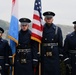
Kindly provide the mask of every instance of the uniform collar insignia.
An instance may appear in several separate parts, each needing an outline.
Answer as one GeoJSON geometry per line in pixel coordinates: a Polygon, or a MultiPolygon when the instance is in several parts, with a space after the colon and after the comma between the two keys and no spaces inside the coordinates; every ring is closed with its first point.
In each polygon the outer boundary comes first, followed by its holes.
{"type": "Polygon", "coordinates": [[[74,36],[75,34],[75,32],[73,32],[72,31],[71,36],[74,36]]]}
{"type": "Polygon", "coordinates": [[[73,34],[70,35],[73,36],[73,34]]]}

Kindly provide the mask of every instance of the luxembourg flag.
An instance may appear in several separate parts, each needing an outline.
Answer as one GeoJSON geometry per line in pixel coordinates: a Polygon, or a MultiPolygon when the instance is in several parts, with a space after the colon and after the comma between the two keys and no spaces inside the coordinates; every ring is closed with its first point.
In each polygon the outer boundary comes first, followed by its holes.
{"type": "Polygon", "coordinates": [[[8,37],[10,40],[10,45],[12,50],[13,56],[15,53],[16,49],[16,45],[18,45],[18,29],[19,31],[18,22],[18,0],[12,0],[12,11],[11,15],[12,13],[11,18],[10,25],[8,33],[8,37]]]}

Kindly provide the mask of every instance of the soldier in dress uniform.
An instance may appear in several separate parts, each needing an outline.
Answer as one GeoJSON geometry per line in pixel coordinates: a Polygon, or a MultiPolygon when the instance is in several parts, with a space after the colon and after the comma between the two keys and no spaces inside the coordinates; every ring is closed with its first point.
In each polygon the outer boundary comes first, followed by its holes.
{"type": "Polygon", "coordinates": [[[34,56],[38,53],[36,53],[37,51],[36,52],[37,48],[36,50],[37,44],[35,44],[36,42],[32,40],[31,39],[31,31],[29,29],[29,25],[31,22],[31,20],[27,18],[20,18],[19,21],[21,24],[21,30],[19,32],[19,41],[18,39],[19,42],[18,47],[17,45],[15,60],[14,65],[15,69],[14,72],[15,74],[13,75],[33,75],[33,68],[36,62],[38,62],[37,57],[38,56],[34,56]]]}
{"type": "Polygon", "coordinates": [[[9,47],[8,41],[2,38],[2,36],[4,32],[3,28],[0,27],[0,75],[9,75],[10,60],[9,57],[12,55],[10,45],[9,47]]]}
{"type": "Polygon", "coordinates": [[[43,13],[43,15],[45,18],[44,17],[45,22],[43,30],[42,46],[41,49],[41,63],[42,67],[41,65],[42,69],[41,67],[42,71],[41,70],[42,74],[43,75],[60,75],[60,63],[59,65],[60,61],[59,63],[60,58],[59,57],[59,53],[62,57],[62,50],[63,46],[62,48],[63,42],[63,40],[61,28],[57,26],[53,23],[53,18],[55,15],[55,13],[50,11],[47,11],[43,13]]]}
{"type": "Polygon", "coordinates": [[[74,31],[66,36],[64,43],[64,52],[66,59],[64,60],[66,64],[67,67],[68,65],[69,71],[68,69],[66,73],[68,73],[65,75],[69,74],[67,75],[76,75],[76,21],[73,22],[74,26],[74,31]]]}

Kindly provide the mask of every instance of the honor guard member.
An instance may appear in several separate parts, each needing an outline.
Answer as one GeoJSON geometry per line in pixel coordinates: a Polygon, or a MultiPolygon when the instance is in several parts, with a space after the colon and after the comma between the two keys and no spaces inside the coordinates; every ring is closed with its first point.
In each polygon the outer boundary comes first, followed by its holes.
{"type": "Polygon", "coordinates": [[[0,75],[9,75],[9,70],[10,62],[9,58],[11,54],[12,56],[11,52],[11,49],[9,45],[7,40],[3,39],[2,36],[4,32],[3,28],[0,27],[0,75]]]}
{"type": "Polygon", "coordinates": [[[66,75],[68,74],[68,75],[76,75],[76,21],[73,22],[74,25],[74,31],[66,36],[65,41],[64,41],[64,52],[66,57],[66,59],[64,60],[67,65],[66,66],[68,66],[69,70],[68,70],[66,75]],[[68,72],[68,71],[70,71],[68,72]],[[70,72],[70,73],[69,73],[70,72]]]}
{"type": "Polygon", "coordinates": [[[19,32],[19,45],[17,46],[15,60],[14,65],[15,69],[14,73],[16,73],[13,75],[33,75],[33,62],[35,65],[35,61],[34,63],[33,60],[37,61],[35,56],[36,52],[35,49],[36,51],[36,46],[35,41],[34,43],[32,39],[31,41],[31,31],[27,28],[29,28],[29,24],[31,23],[31,20],[27,18],[20,18],[19,21],[21,24],[21,30],[19,32]]]}
{"type": "Polygon", "coordinates": [[[41,70],[42,74],[43,75],[60,75],[60,69],[59,71],[60,65],[59,67],[59,62],[60,58],[59,60],[59,54],[63,53],[62,52],[62,43],[63,45],[62,40],[63,40],[61,28],[57,26],[53,23],[53,18],[55,15],[55,13],[50,11],[46,11],[48,12],[44,12],[43,15],[45,18],[44,17],[45,22],[43,32],[42,44],[41,55],[41,61],[42,65],[41,63],[42,67],[41,65],[42,69],[42,72],[41,70]]]}

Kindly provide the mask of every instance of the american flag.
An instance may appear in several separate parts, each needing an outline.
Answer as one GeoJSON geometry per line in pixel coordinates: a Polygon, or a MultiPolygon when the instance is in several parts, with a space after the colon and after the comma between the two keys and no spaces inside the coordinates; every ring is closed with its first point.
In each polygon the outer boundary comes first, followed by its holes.
{"type": "Polygon", "coordinates": [[[35,0],[34,7],[33,22],[32,23],[32,32],[31,39],[32,39],[40,43],[41,43],[42,36],[43,28],[43,24],[42,15],[41,11],[42,13],[41,0],[35,0]]]}

